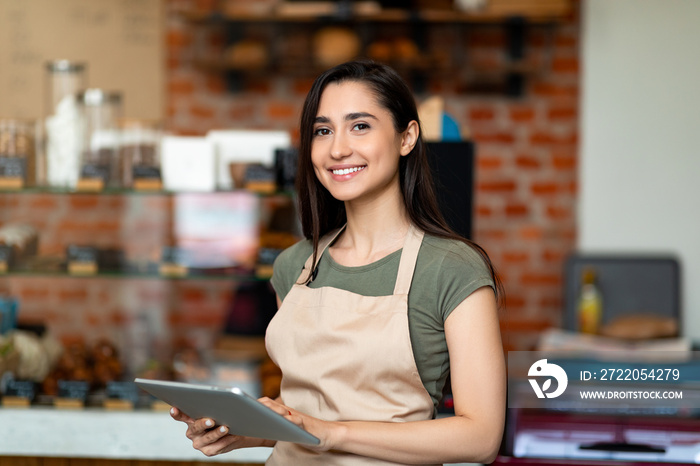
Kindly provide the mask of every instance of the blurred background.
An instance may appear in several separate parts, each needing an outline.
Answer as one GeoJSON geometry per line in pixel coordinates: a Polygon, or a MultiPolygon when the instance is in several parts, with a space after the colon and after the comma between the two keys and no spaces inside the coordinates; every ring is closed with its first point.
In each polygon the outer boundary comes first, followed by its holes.
{"type": "Polygon", "coordinates": [[[55,405],[57,398],[77,399],[83,407],[113,399],[141,404],[124,382],[140,376],[245,384],[252,393],[274,394],[280,379],[266,356],[261,337],[275,306],[267,280],[276,254],[300,239],[292,193],[300,108],[315,76],[327,67],[359,56],[391,64],[408,82],[420,107],[423,127],[432,147],[433,168],[448,194],[442,205],[453,224],[488,251],[507,288],[500,320],[505,352],[552,348],[650,348],[660,342],[686,352],[700,345],[700,234],[697,143],[700,69],[699,34],[700,3],[686,0],[489,0],[385,1],[101,0],[0,0],[0,371],[4,393],[33,404],[55,405]]]}

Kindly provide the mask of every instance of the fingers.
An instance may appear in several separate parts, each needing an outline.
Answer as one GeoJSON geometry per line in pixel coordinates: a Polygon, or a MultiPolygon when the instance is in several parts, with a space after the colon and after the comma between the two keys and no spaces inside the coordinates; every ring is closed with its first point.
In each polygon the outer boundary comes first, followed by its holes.
{"type": "Polygon", "coordinates": [[[187,435],[192,441],[193,447],[203,452],[206,450],[214,451],[218,453],[218,449],[216,445],[222,439],[228,436],[228,428],[225,426],[217,426],[216,428],[212,428],[197,434],[192,434],[192,429],[188,429],[187,435]]]}
{"type": "Polygon", "coordinates": [[[179,421],[189,423],[195,421],[177,408],[175,407],[171,407],[170,412],[171,417],[176,420],[179,421]]]}
{"type": "MultiPolygon", "coordinates": [[[[172,418],[178,421],[184,422],[189,425],[186,434],[188,438],[193,439],[211,431],[214,426],[215,428],[215,422],[211,419],[207,418],[197,419],[195,420],[173,406],[170,411],[170,414],[172,418]]],[[[222,431],[220,432],[224,435],[229,432],[225,426],[221,426],[222,431]]]]}
{"type": "Polygon", "coordinates": [[[197,449],[207,456],[213,456],[228,452],[235,449],[245,446],[245,438],[240,436],[230,435],[227,426],[217,426],[200,435],[192,437],[193,448],[197,449]]]}
{"type": "Polygon", "coordinates": [[[217,426],[213,420],[208,418],[194,419],[189,416],[178,409],[174,407],[169,411],[172,418],[178,421],[185,422],[187,425],[186,437],[192,441],[193,447],[208,456],[213,456],[230,451],[235,448],[239,447],[244,438],[233,435],[229,435],[229,429],[225,426],[217,426]]]}
{"type": "Polygon", "coordinates": [[[187,438],[191,440],[193,447],[208,456],[212,456],[229,451],[234,448],[236,444],[240,439],[238,436],[229,435],[229,430],[227,426],[222,426],[216,425],[212,419],[202,419],[192,420],[188,423],[188,427],[185,434],[187,438]]]}
{"type": "Polygon", "coordinates": [[[292,416],[292,410],[286,406],[271,399],[267,397],[264,397],[257,400],[277,413],[283,416],[288,417],[292,416]]]}
{"type": "Polygon", "coordinates": [[[196,420],[190,417],[178,409],[173,406],[170,410],[170,414],[172,418],[178,421],[184,422],[188,424],[188,431],[196,435],[208,430],[212,428],[215,424],[213,420],[208,418],[196,419],[196,420]]]}
{"type": "Polygon", "coordinates": [[[204,418],[195,420],[194,420],[188,424],[187,437],[193,440],[198,437],[204,436],[207,438],[212,438],[215,440],[223,435],[227,434],[228,430],[225,426],[216,426],[215,422],[212,419],[204,418]],[[214,436],[210,435],[213,431],[215,434],[217,430],[222,435],[214,436]],[[218,427],[218,429],[214,428],[218,427]]]}
{"type": "Polygon", "coordinates": [[[212,428],[215,424],[213,420],[208,418],[204,418],[195,420],[175,407],[171,407],[170,414],[172,418],[178,421],[184,422],[188,424],[188,433],[195,435],[200,434],[212,428]]]}
{"type": "Polygon", "coordinates": [[[232,436],[226,436],[213,443],[212,443],[197,449],[205,455],[209,457],[215,456],[224,453],[228,452],[236,448],[236,444],[238,443],[238,437],[232,436]]]}

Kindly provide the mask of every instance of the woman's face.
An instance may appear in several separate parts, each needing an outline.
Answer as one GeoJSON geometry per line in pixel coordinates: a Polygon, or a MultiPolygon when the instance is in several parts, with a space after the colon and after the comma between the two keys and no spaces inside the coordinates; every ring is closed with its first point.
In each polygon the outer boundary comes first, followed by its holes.
{"type": "Polygon", "coordinates": [[[409,130],[403,133],[396,133],[391,113],[379,104],[368,86],[355,80],[328,84],[322,93],[314,125],[311,152],[311,158],[317,178],[334,198],[343,201],[370,200],[389,192],[395,192],[398,187],[398,167],[400,157],[408,154],[415,144],[409,130]]]}

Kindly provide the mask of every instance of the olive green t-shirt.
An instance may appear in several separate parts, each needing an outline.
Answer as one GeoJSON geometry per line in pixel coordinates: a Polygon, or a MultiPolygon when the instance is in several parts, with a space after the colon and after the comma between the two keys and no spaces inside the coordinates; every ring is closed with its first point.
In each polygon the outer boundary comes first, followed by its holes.
{"type": "MultiPolygon", "coordinates": [[[[421,245],[408,298],[408,315],[410,336],[415,360],[422,381],[437,408],[449,371],[449,359],[444,330],[444,322],[453,310],[474,291],[484,286],[495,286],[485,263],[477,252],[461,241],[442,239],[426,234],[421,245]]],[[[310,288],[331,287],[341,289],[366,296],[384,296],[393,294],[401,254],[399,250],[373,263],[357,267],[346,267],[335,262],[327,250],[319,261],[317,278],[310,284],[310,288]]],[[[279,298],[283,300],[298,278],[307,259],[312,253],[312,242],[304,239],[282,252],[275,261],[271,282],[279,298]]]]}

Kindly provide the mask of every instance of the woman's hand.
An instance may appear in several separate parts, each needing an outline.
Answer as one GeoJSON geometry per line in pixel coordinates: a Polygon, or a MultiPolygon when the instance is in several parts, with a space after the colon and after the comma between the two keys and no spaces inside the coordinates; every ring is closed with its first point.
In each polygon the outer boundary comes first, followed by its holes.
{"type": "Polygon", "coordinates": [[[260,446],[273,446],[276,442],[253,438],[234,435],[230,435],[227,426],[217,426],[212,419],[194,419],[181,412],[181,411],[174,407],[170,411],[171,417],[176,420],[187,424],[186,437],[192,441],[193,447],[209,457],[217,455],[241,448],[260,446]]]}
{"type": "Polygon", "coordinates": [[[319,439],[320,445],[311,445],[301,444],[299,445],[314,451],[326,451],[335,448],[343,428],[340,423],[325,421],[307,415],[288,407],[281,403],[266,397],[257,400],[263,404],[305,430],[319,439]]]}

